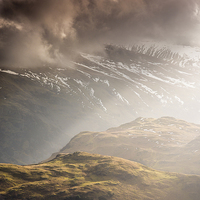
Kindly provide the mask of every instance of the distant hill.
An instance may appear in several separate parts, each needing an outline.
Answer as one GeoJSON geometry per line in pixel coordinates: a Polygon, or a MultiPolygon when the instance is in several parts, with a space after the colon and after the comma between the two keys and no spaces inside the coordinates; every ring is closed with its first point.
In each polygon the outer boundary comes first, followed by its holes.
{"type": "Polygon", "coordinates": [[[42,164],[22,166],[7,164],[0,164],[0,199],[46,199],[85,200],[128,200],[132,199],[139,200],[160,200],[158,199],[167,200],[199,200],[200,192],[200,177],[198,176],[186,175],[156,171],[138,163],[119,158],[85,153],[76,152],[72,154],[59,154],[54,160],[42,164]]]}
{"type": "Polygon", "coordinates": [[[200,125],[195,124],[169,117],[156,118],[139,118],[131,122],[115,128],[111,128],[103,132],[82,132],[75,136],[61,151],[63,153],[72,153],[76,151],[82,151],[120,157],[134,161],[139,162],[155,169],[173,172],[196,174],[200,174],[200,170],[199,166],[200,162],[199,155],[200,157],[200,125]]]}

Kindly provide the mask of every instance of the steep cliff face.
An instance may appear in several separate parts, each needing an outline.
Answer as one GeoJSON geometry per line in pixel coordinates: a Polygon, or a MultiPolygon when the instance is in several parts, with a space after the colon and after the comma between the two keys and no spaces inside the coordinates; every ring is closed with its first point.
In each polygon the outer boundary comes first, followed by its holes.
{"type": "Polygon", "coordinates": [[[158,44],[148,44],[147,42],[145,47],[144,44],[136,44],[131,49],[109,45],[105,46],[105,53],[100,55],[80,53],[74,60],[64,63],[60,66],[46,66],[29,69],[0,69],[0,77],[0,141],[1,145],[0,162],[23,163],[34,163],[42,160],[46,158],[66,144],[74,135],[84,130],[97,131],[104,130],[110,127],[116,126],[141,116],[146,117],[152,117],[171,116],[198,123],[198,119],[200,103],[199,58],[199,49],[190,47],[178,46],[169,46],[158,44]],[[191,52],[195,57],[191,57],[191,52]]]}

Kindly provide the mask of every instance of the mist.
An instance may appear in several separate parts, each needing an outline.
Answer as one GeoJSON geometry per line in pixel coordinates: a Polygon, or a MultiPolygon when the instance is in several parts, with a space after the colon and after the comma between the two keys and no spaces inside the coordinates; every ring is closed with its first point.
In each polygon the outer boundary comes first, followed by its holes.
{"type": "Polygon", "coordinates": [[[89,52],[100,51],[104,49],[103,44],[112,43],[119,45],[130,45],[139,40],[148,39],[167,41],[171,43],[189,45],[199,45],[198,39],[199,23],[200,17],[199,10],[200,2],[196,0],[189,1],[185,0],[171,0],[167,1],[155,0],[78,0],[65,0],[61,1],[49,0],[0,0],[0,61],[2,66],[29,67],[38,66],[42,63],[57,63],[62,58],[66,60],[71,59],[79,51],[89,52]]]}

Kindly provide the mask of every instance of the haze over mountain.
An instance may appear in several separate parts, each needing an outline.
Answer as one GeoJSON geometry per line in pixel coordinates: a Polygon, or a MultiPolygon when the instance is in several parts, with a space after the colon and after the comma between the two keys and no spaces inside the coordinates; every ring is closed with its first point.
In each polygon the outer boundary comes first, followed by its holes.
{"type": "Polygon", "coordinates": [[[67,0],[60,2],[53,0],[0,0],[0,136],[0,162],[6,162],[22,164],[35,163],[45,159],[63,147],[74,135],[84,130],[99,131],[131,121],[138,117],[152,117],[171,116],[192,122],[199,123],[199,91],[200,87],[199,78],[199,18],[199,1],[171,0],[166,2],[158,0],[147,1],[143,0],[67,0]]]}
{"type": "Polygon", "coordinates": [[[200,172],[199,167],[200,121],[199,117],[200,109],[200,0],[194,0],[68,0],[0,0],[0,162],[13,164],[0,164],[0,199],[96,199],[100,200],[113,199],[150,199],[199,200],[200,172]],[[50,161],[44,161],[53,153],[50,161]],[[163,170],[177,173],[162,172],[156,170],[163,170]],[[91,154],[89,153],[99,153],[104,155],[91,154]],[[193,175],[177,174],[184,173],[193,175]]]}
{"type": "Polygon", "coordinates": [[[76,134],[83,130],[98,131],[122,124],[141,116],[150,117],[173,116],[198,123],[199,108],[199,73],[198,62],[188,55],[181,56],[172,50],[156,48],[152,46],[147,50],[142,46],[137,45],[131,50],[119,47],[109,45],[105,48],[107,55],[94,55],[81,53],[72,63],[73,67],[69,68],[57,67],[50,65],[42,68],[1,70],[1,106],[1,162],[22,163],[38,162],[47,158],[54,152],[60,149],[76,134]]]}

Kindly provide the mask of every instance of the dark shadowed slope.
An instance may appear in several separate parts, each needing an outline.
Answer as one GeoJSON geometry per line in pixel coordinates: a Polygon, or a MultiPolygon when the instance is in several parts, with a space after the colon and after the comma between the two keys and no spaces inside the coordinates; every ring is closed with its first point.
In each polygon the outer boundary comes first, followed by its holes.
{"type": "Polygon", "coordinates": [[[199,189],[200,185],[200,176],[192,176],[156,171],[137,163],[119,158],[98,155],[86,153],[79,153],[77,152],[72,154],[59,154],[56,158],[49,162],[37,165],[21,166],[5,164],[0,164],[0,194],[3,199],[58,199],[73,200],[77,199],[88,200],[123,200],[128,200],[132,199],[139,200],[170,200],[198,200],[200,193],[199,189]]]}

